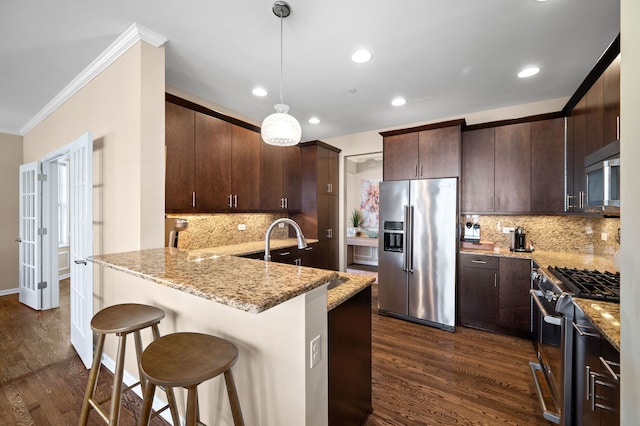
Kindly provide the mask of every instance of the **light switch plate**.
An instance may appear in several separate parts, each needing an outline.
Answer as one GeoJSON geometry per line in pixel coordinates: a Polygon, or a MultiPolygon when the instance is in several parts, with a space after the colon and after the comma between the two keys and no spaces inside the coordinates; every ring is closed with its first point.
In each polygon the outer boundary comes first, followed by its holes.
{"type": "Polygon", "coordinates": [[[246,224],[238,224],[238,230],[242,231],[246,230],[246,224]]]}

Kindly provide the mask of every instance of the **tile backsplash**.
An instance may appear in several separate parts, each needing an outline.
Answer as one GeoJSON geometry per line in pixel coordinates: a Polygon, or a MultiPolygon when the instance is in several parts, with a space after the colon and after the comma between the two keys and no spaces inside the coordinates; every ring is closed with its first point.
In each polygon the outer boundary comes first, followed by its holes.
{"type": "MultiPolygon", "coordinates": [[[[482,241],[493,241],[496,247],[509,248],[511,239],[511,233],[502,233],[503,227],[524,227],[535,250],[573,252],[606,256],[613,256],[619,247],[618,236],[618,230],[620,226],[620,218],[598,218],[570,216],[506,216],[480,215],[479,222],[481,229],[480,235],[482,241]],[[606,234],[606,241],[601,238],[606,234]]],[[[463,227],[467,220],[464,215],[460,217],[463,227]]]]}
{"type": "MultiPolygon", "coordinates": [[[[187,219],[188,223],[187,230],[180,232],[178,240],[178,248],[185,249],[198,249],[228,245],[264,240],[266,231],[270,224],[276,219],[288,216],[284,214],[258,214],[254,213],[248,214],[236,213],[232,214],[210,214],[188,215],[167,215],[167,217],[177,217],[187,219]],[[245,225],[246,230],[239,230],[238,225],[245,225]]],[[[277,239],[288,238],[288,227],[281,228],[277,227],[272,231],[272,238],[277,239]]]]}

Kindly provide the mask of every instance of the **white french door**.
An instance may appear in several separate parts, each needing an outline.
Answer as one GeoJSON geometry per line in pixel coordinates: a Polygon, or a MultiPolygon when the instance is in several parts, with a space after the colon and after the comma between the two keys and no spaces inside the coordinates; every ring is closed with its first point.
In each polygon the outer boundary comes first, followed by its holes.
{"type": "Polygon", "coordinates": [[[92,166],[93,144],[92,134],[88,132],[70,144],[70,162],[70,224],[71,278],[70,286],[71,342],[86,367],[90,368],[92,363],[93,347],[93,335],[90,325],[91,318],[93,314],[93,268],[91,264],[87,264],[86,258],[93,255],[93,173],[92,166]]]}
{"type": "Polygon", "coordinates": [[[36,162],[21,165],[19,169],[20,177],[19,189],[20,195],[19,214],[20,218],[19,229],[19,301],[24,304],[36,310],[42,309],[41,261],[41,239],[39,233],[41,212],[40,208],[41,198],[41,187],[38,177],[40,169],[40,163],[36,162]]]}

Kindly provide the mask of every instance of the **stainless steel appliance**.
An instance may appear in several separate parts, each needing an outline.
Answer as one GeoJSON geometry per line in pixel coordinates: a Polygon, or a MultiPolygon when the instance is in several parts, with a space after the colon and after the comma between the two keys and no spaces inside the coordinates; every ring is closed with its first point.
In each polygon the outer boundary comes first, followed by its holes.
{"type": "Polygon", "coordinates": [[[522,227],[518,227],[513,231],[511,233],[511,239],[510,250],[517,252],[532,252],[533,248],[529,240],[526,230],[522,227]]]}
{"type": "Polygon", "coordinates": [[[178,242],[179,232],[186,230],[188,227],[188,220],[181,218],[165,218],[165,237],[166,247],[178,248],[178,242]]]}
{"type": "Polygon", "coordinates": [[[619,140],[608,145],[589,155],[585,159],[586,181],[586,202],[585,211],[592,212],[599,212],[604,215],[619,216],[620,204],[620,149],[619,140]]]}
{"type": "Polygon", "coordinates": [[[386,181],[380,183],[379,219],[383,242],[379,247],[378,279],[379,283],[379,313],[452,331],[455,327],[456,264],[458,245],[457,178],[402,181],[386,181]]]}
{"type": "Polygon", "coordinates": [[[529,363],[543,413],[544,418],[555,423],[568,426],[580,423],[582,407],[585,403],[585,393],[592,403],[597,400],[591,392],[585,392],[585,375],[581,367],[575,368],[582,358],[580,350],[584,333],[579,319],[579,309],[572,303],[573,297],[577,297],[614,302],[619,299],[619,274],[604,272],[555,267],[544,268],[536,266],[532,273],[535,288],[530,291],[534,304],[534,329],[537,340],[537,361],[529,363]],[[543,389],[549,389],[551,395],[543,395],[543,389]],[[553,406],[547,406],[546,401],[553,401],[553,406]]]}
{"type": "Polygon", "coordinates": [[[480,242],[480,224],[470,222],[466,222],[464,228],[463,241],[472,242],[480,242]]]}

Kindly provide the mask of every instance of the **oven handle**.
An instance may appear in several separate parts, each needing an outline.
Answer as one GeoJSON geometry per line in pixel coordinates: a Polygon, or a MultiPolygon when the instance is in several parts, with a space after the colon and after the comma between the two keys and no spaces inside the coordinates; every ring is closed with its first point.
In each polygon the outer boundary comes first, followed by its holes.
{"type": "Polygon", "coordinates": [[[538,363],[530,362],[529,363],[539,402],[543,412],[543,418],[556,424],[560,424],[560,413],[551,411],[547,407],[542,393],[542,389],[540,385],[536,371],[538,370],[542,371],[542,367],[538,363]]]}
{"type": "Polygon", "coordinates": [[[562,326],[562,317],[558,317],[554,316],[548,314],[543,304],[541,302],[539,298],[544,297],[542,292],[540,290],[532,289],[529,291],[532,298],[536,304],[540,311],[543,316],[544,321],[550,324],[558,326],[562,326]]]}

